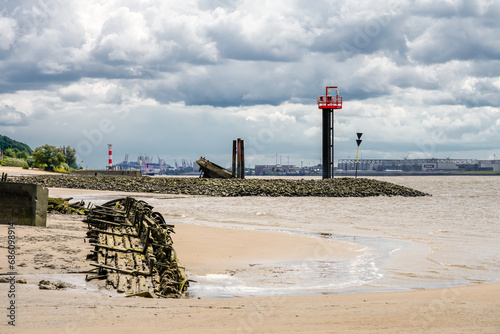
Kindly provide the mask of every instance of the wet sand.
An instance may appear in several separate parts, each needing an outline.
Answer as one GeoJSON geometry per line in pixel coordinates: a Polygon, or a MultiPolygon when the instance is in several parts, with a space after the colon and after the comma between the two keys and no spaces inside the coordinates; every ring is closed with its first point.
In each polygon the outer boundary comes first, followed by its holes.
{"type": "MultiPolygon", "coordinates": [[[[371,333],[403,332],[408,333],[468,333],[472,332],[499,333],[500,326],[500,283],[442,289],[384,293],[238,298],[178,299],[174,300],[134,298],[126,298],[99,286],[99,282],[84,283],[84,274],[77,273],[90,268],[84,258],[91,247],[83,241],[86,226],[79,219],[50,215],[47,228],[17,226],[18,244],[18,279],[25,278],[28,284],[16,284],[16,300],[17,309],[15,329],[10,327],[4,317],[0,325],[1,333],[125,333],[153,331],[179,333],[291,333],[330,332],[371,333]],[[37,283],[42,279],[71,283],[73,287],[63,290],[39,290],[37,283]]],[[[258,232],[254,235],[248,231],[230,230],[199,226],[177,225],[174,244],[184,265],[188,268],[202,268],[211,271],[248,265],[254,261],[265,261],[276,255],[286,258],[302,258],[307,252],[293,250],[297,237],[307,250],[308,238],[270,232],[258,232]],[[265,241],[258,253],[239,252],[256,237],[265,241]],[[229,235],[223,244],[212,242],[229,235]],[[237,250],[230,254],[229,249],[237,250]]],[[[356,249],[340,242],[337,254],[339,258],[351,256],[356,249]]],[[[2,305],[8,305],[7,284],[0,284],[2,305]]],[[[5,245],[6,226],[0,226],[0,234],[5,245]]],[[[5,272],[6,260],[2,255],[0,271],[5,272]]]]}
{"type": "Polygon", "coordinates": [[[498,299],[500,283],[451,289],[372,294],[250,298],[202,299],[165,300],[103,297],[82,294],[72,291],[43,291],[29,285],[19,288],[19,307],[16,329],[6,327],[5,320],[0,326],[2,333],[155,333],[347,333],[499,333],[500,305],[498,299]]]}
{"type": "MultiPolygon", "coordinates": [[[[0,305],[4,313],[0,325],[0,333],[126,333],[149,332],[192,333],[453,333],[500,333],[500,282],[470,286],[428,290],[423,289],[401,292],[296,296],[282,296],[235,298],[193,298],[170,300],[161,299],[127,298],[105,289],[99,281],[84,282],[85,271],[91,268],[85,259],[91,247],[84,239],[86,227],[79,218],[50,215],[46,228],[18,226],[16,230],[18,252],[16,259],[18,279],[25,279],[28,284],[16,284],[16,327],[9,326],[6,308],[12,299],[7,297],[8,284],[0,282],[0,305]],[[72,287],[62,290],[40,290],[37,283],[42,279],[71,283],[72,287]]],[[[183,265],[191,272],[198,275],[225,273],[241,269],[252,270],[252,264],[278,260],[302,260],[318,256],[318,240],[310,237],[267,231],[254,231],[181,224],[175,226],[174,246],[183,265]]],[[[351,258],[360,251],[359,245],[329,240],[320,247],[327,247],[330,260],[351,258]]],[[[0,273],[7,272],[6,243],[7,226],[0,226],[0,273]]],[[[65,189],[50,189],[50,195],[65,197],[73,190],[65,189]]],[[[117,195],[110,192],[101,192],[103,197],[117,195]]],[[[94,195],[96,191],[77,191],[94,195]]],[[[254,275],[263,275],[258,270],[254,275]]]]}

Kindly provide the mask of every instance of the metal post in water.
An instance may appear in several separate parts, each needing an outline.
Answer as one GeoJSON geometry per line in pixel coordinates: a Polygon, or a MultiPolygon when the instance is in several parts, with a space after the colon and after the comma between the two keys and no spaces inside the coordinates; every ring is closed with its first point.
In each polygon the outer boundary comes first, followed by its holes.
{"type": "Polygon", "coordinates": [[[241,138],[238,138],[237,141],[237,178],[241,178],[241,138]]]}
{"type": "Polygon", "coordinates": [[[232,161],[232,176],[233,178],[236,177],[236,160],[237,148],[237,144],[236,140],[233,140],[233,144],[232,161]]]}
{"type": "Polygon", "coordinates": [[[241,168],[240,175],[241,179],[244,179],[245,177],[245,168],[244,145],[244,140],[241,140],[240,155],[241,153],[241,168]]]}

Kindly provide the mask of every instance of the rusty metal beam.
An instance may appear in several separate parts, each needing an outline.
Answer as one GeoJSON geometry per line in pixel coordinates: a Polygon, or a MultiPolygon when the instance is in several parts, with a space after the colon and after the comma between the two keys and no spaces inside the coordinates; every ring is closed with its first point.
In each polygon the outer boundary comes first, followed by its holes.
{"type": "Polygon", "coordinates": [[[232,159],[232,176],[233,178],[236,177],[236,163],[237,145],[237,141],[235,140],[233,140],[233,144],[232,159]]]}
{"type": "Polygon", "coordinates": [[[243,179],[245,178],[245,162],[244,145],[244,140],[241,140],[240,154],[241,158],[241,162],[240,169],[241,167],[240,174],[240,178],[243,179]]]}

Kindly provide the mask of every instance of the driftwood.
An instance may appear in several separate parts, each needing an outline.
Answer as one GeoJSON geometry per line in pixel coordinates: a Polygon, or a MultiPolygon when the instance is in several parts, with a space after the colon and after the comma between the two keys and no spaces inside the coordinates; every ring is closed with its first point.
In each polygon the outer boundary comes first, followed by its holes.
{"type": "Polygon", "coordinates": [[[85,204],[84,200],[74,203],[70,204],[69,202],[73,198],[50,198],[49,196],[48,201],[47,213],[52,213],[71,214],[78,215],[86,215],[89,211],[85,204]]]}

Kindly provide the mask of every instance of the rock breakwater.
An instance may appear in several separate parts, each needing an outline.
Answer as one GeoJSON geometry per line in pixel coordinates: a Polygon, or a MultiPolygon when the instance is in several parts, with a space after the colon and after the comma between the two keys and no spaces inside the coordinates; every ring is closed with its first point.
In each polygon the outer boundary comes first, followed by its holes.
{"type": "Polygon", "coordinates": [[[23,176],[12,178],[11,181],[22,183],[34,183],[47,187],[137,192],[192,195],[232,197],[242,196],[301,197],[306,196],[329,197],[357,197],[380,196],[398,196],[413,197],[430,195],[423,192],[388,182],[364,178],[336,178],[328,180],[264,179],[215,179],[193,178],[170,178],[132,177],[98,176],[53,175],[49,176],[23,176]]]}

